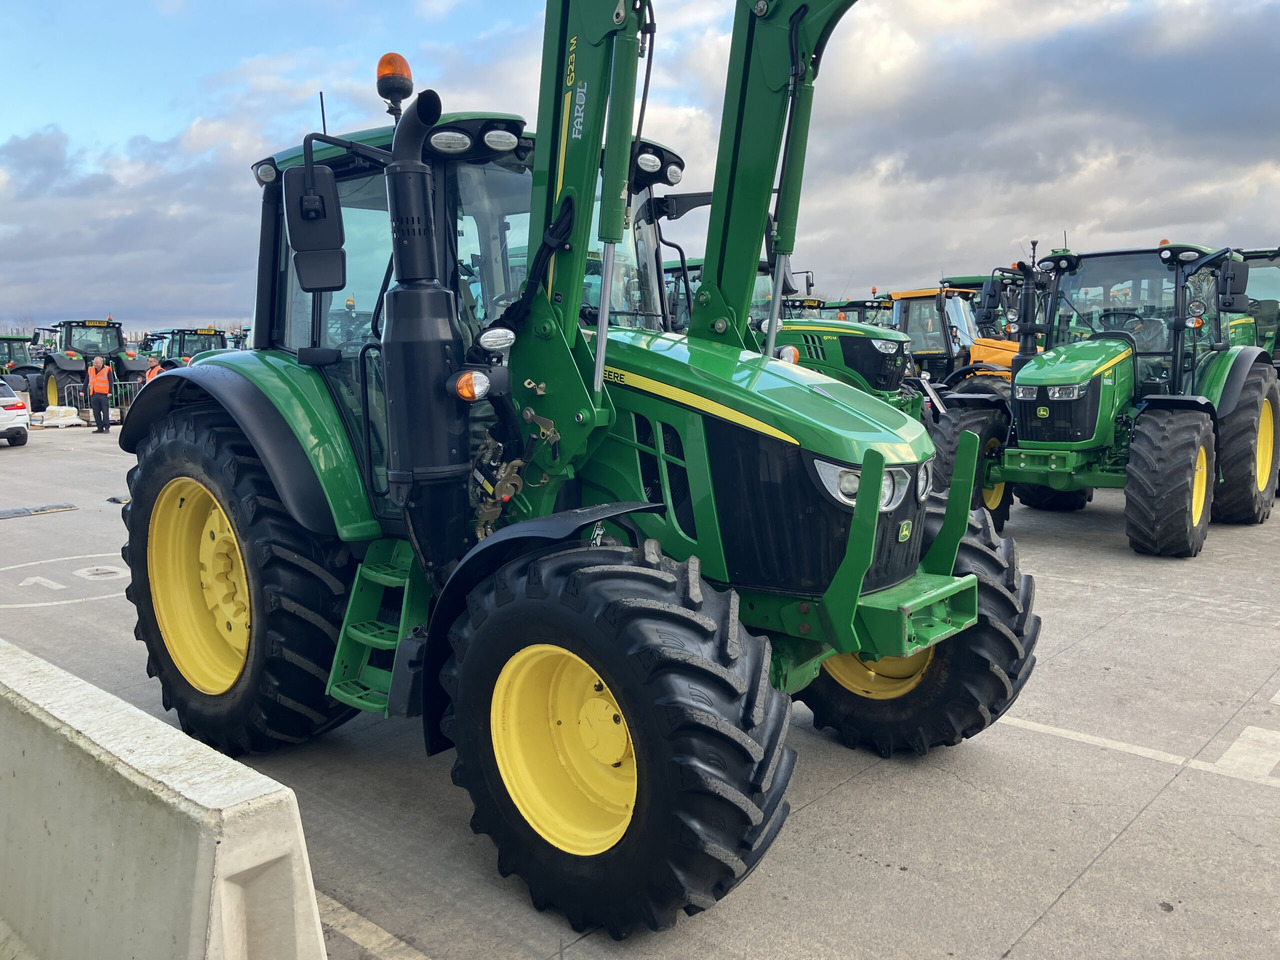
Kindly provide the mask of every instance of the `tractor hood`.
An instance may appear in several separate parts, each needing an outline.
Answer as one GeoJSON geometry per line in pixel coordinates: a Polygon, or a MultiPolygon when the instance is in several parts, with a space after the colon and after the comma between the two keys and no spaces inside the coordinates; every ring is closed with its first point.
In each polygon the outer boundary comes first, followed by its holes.
{"type": "Polygon", "coordinates": [[[922,424],[860,390],[800,366],[765,358],[759,354],[673,334],[631,329],[610,330],[605,381],[612,386],[649,392],[707,415],[734,422],[750,430],[798,444],[803,449],[837,461],[860,464],[866,450],[874,448],[883,454],[888,464],[920,463],[934,453],[934,446],[922,424]]]}
{"type": "Polygon", "coordinates": [[[782,329],[802,333],[851,335],[896,342],[909,342],[909,336],[897,330],[854,321],[839,321],[812,319],[787,319],[782,322],[782,329]]]}
{"type": "Polygon", "coordinates": [[[1029,360],[1016,376],[1016,383],[1022,385],[1065,385],[1085,382],[1132,355],[1132,347],[1123,340],[1109,338],[1075,342],[1057,346],[1029,360]]]}

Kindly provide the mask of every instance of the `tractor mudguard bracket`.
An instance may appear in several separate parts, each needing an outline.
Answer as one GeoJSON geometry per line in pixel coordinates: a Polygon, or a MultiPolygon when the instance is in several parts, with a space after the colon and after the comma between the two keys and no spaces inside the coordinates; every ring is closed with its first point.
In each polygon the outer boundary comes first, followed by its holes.
{"type": "Polygon", "coordinates": [[[959,545],[967,529],[974,485],[977,481],[978,453],[979,438],[975,433],[966,430],[962,432],[959,440],[952,480],[942,527],[921,563],[921,569],[928,574],[950,576],[955,566],[959,545]]]}

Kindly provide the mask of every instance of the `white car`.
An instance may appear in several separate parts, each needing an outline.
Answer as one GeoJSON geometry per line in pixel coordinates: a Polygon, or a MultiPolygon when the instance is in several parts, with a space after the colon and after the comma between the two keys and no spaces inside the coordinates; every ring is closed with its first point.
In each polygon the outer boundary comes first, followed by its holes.
{"type": "Polygon", "coordinates": [[[11,446],[21,446],[26,444],[29,436],[29,411],[26,405],[10,387],[7,383],[0,381],[0,438],[6,439],[11,446]]]}

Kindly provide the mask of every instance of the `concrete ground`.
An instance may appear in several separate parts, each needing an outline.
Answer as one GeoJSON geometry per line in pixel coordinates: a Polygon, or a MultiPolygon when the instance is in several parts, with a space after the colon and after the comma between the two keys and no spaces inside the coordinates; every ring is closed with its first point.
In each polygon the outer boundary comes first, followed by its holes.
{"type": "MultiPolygon", "coordinates": [[[[419,724],[363,717],[310,744],[248,762],[297,791],[332,960],[648,957],[1265,958],[1280,956],[1280,579],[1280,513],[1263,527],[1214,527],[1199,559],[1146,559],[1131,552],[1123,535],[1123,495],[1103,490],[1083,513],[1054,516],[1015,506],[1006,533],[1017,537],[1023,569],[1037,579],[1036,610],[1044,620],[1038,668],[1009,717],[960,747],[889,760],[844,748],[812,727],[808,709],[796,704],[791,742],[799,752],[790,820],[758,870],[722,904],[661,934],[639,933],[620,945],[599,931],[576,935],[559,914],[534,912],[521,882],[499,877],[493,847],[469,830],[470,801],[449,779],[450,754],[425,759],[419,724]]],[[[131,606],[123,598],[120,507],[107,498],[124,495],[129,458],[109,438],[72,428],[35,432],[25,449],[0,445],[0,510],[70,501],[77,510],[0,520],[0,635],[164,719],[158,682],[147,679],[131,606]]]]}

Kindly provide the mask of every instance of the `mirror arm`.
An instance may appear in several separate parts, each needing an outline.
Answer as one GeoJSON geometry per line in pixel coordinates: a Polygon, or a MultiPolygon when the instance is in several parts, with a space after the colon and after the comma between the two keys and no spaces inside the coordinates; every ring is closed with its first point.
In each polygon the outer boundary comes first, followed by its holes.
{"type": "Polygon", "coordinates": [[[303,147],[304,155],[304,186],[307,196],[314,194],[314,170],[313,143],[318,142],[343,148],[353,155],[358,156],[382,168],[391,162],[392,156],[390,151],[321,133],[310,133],[304,139],[303,147]]]}

